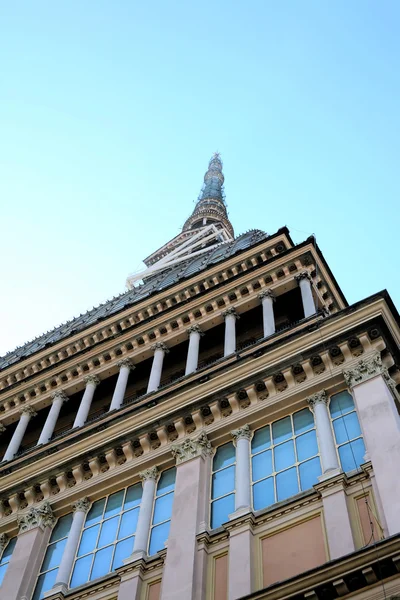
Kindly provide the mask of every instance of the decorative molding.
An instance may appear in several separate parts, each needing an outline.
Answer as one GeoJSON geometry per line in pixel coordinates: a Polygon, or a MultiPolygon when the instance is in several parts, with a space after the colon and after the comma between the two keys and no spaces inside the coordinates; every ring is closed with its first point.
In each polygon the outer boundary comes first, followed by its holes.
{"type": "Polygon", "coordinates": [[[200,456],[204,457],[212,455],[213,449],[209,440],[203,431],[197,438],[187,438],[182,442],[178,444],[173,444],[171,447],[172,456],[176,459],[176,464],[178,465],[191,459],[200,456]]]}
{"type": "Polygon", "coordinates": [[[24,514],[17,517],[17,523],[19,527],[20,533],[28,531],[37,527],[44,529],[48,526],[52,528],[57,521],[49,502],[46,501],[40,506],[36,508],[32,507],[24,514]]]}
{"type": "Polygon", "coordinates": [[[325,390],[321,390],[317,392],[306,398],[306,400],[312,410],[314,410],[314,407],[316,404],[323,403],[328,406],[329,400],[325,390]]]}
{"type": "Polygon", "coordinates": [[[74,512],[81,512],[88,513],[89,510],[91,506],[91,503],[88,497],[84,497],[80,499],[79,499],[72,504],[73,513],[74,512]]]}
{"type": "Polygon", "coordinates": [[[84,381],[86,385],[89,384],[96,386],[100,384],[100,380],[97,376],[93,375],[88,375],[84,377],[84,381]]]}
{"type": "Polygon", "coordinates": [[[302,271],[302,272],[296,275],[295,276],[294,278],[299,284],[301,280],[306,279],[311,282],[312,280],[310,273],[307,271],[302,271]]]}
{"type": "Polygon", "coordinates": [[[275,293],[270,289],[269,288],[262,291],[262,292],[258,294],[258,298],[262,301],[265,298],[269,298],[273,301],[277,300],[276,299],[275,293]]]}
{"type": "Polygon", "coordinates": [[[6,430],[6,428],[3,423],[0,422],[0,434],[5,432],[6,430]]]}
{"type": "Polygon", "coordinates": [[[190,336],[191,333],[199,333],[201,337],[205,335],[199,325],[195,324],[194,324],[187,328],[186,330],[189,336],[190,336]]]}
{"type": "Polygon", "coordinates": [[[150,480],[157,481],[159,474],[158,468],[155,466],[144,470],[139,473],[139,475],[143,482],[150,480]]]}
{"type": "Polygon", "coordinates": [[[169,353],[169,350],[165,343],[160,341],[155,343],[150,346],[150,349],[154,352],[157,350],[161,350],[165,353],[169,353]]]}
{"type": "Polygon", "coordinates": [[[234,439],[235,444],[240,439],[247,439],[249,442],[252,436],[252,430],[251,432],[250,427],[247,423],[246,425],[231,431],[230,433],[234,439]]]}
{"type": "Polygon", "coordinates": [[[4,550],[8,543],[9,539],[6,533],[1,533],[0,536],[0,555],[4,550]]]}
{"type": "Polygon", "coordinates": [[[130,369],[130,370],[134,370],[135,368],[135,367],[129,358],[125,358],[117,362],[117,366],[120,368],[122,367],[126,367],[130,369]]]}
{"type": "Polygon", "coordinates": [[[395,390],[396,384],[394,380],[390,376],[387,368],[382,363],[381,355],[378,353],[362,359],[351,369],[342,370],[347,386],[350,388],[367,381],[381,374],[389,388],[393,391],[395,390]]]}
{"type": "Polygon", "coordinates": [[[33,408],[32,406],[27,405],[20,409],[20,413],[21,415],[25,414],[29,416],[31,418],[36,416],[37,414],[37,413],[33,408]]]}
{"type": "Polygon", "coordinates": [[[68,397],[62,389],[52,392],[51,396],[52,400],[53,403],[56,399],[59,399],[63,401],[61,402],[66,402],[68,401],[68,397]]]}
{"type": "Polygon", "coordinates": [[[238,315],[236,310],[235,307],[231,306],[221,313],[224,319],[228,316],[232,315],[238,319],[241,317],[238,315]]]}

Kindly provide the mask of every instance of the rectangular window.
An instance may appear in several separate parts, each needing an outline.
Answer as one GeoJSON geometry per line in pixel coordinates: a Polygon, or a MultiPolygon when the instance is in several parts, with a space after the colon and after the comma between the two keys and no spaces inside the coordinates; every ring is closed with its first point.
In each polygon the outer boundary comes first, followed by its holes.
{"type": "Polygon", "coordinates": [[[344,472],[348,472],[357,468],[364,462],[365,448],[359,423],[353,399],[349,392],[346,390],[332,396],[330,400],[330,411],[335,438],[341,465],[344,472]]]}
{"type": "Polygon", "coordinates": [[[252,473],[253,506],[256,511],[288,498],[304,490],[311,488],[318,480],[321,470],[318,446],[313,414],[310,410],[306,408],[258,430],[254,434],[251,445],[252,451],[251,465],[252,473]]]}
{"type": "Polygon", "coordinates": [[[219,447],[216,451],[213,461],[212,484],[211,507],[211,528],[220,527],[223,523],[228,521],[228,515],[234,512],[235,508],[235,448],[232,441],[219,447]]]}
{"type": "Polygon", "coordinates": [[[70,584],[71,589],[98,578],[114,570],[122,565],[125,558],[129,557],[133,550],[134,538],[142,495],[142,484],[138,483],[128,488],[112,494],[94,503],[87,515],[78,548],[70,584]]]}
{"type": "Polygon", "coordinates": [[[44,593],[52,588],[55,582],[58,570],[72,522],[72,512],[60,518],[59,518],[52,532],[44,559],[41,568],[34,594],[32,600],[39,600],[44,598],[44,593]]]}
{"type": "Polygon", "coordinates": [[[163,472],[158,482],[155,501],[154,503],[152,524],[150,536],[149,549],[149,555],[153,555],[158,551],[163,549],[168,538],[171,518],[175,484],[176,472],[175,467],[163,472]]]}
{"type": "Polygon", "coordinates": [[[17,541],[17,537],[13,537],[15,538],[10,539],[7,544],[2,553],[0,563],[0,587],[2,583],[10,560],[17,541]]]}

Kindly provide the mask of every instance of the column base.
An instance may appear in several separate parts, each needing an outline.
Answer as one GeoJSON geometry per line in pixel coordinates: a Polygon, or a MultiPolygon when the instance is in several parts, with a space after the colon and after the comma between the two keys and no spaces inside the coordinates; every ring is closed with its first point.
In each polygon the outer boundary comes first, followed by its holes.
{"type": "Polygon", "coordinates": [[[68,592],[69,590],[68,586],[66,584],[60,583],[61,584],[57,584],[52,588],[44,593],[44,597],[46,600],[51,598],[53,600],[63,600],[68,592]]]}
{"type": "Polygon", "coordinates": [[[244,507],[240,507],[237,509],[232,513],[228,515],[229,521],[239,518],[243,516],[252,512],[252,510],[250,506],[246,506],[244,507]]]}
{"type": "Polygon", "coordinates": [[[318,477],[318,481],[321,482],[325,481],[342,473],[342,472],[341,468],[337,468],[329,470],[327,472],[318,477]]]}
{"type": "Polygon", "coordinates": [[[137,561],[141,560],[145,560],[149,557],[148,556],[147,552],[143,551],[137,551],[132,553],[129,557],[122,561],[124,565],[128,565],[137,561]]]}

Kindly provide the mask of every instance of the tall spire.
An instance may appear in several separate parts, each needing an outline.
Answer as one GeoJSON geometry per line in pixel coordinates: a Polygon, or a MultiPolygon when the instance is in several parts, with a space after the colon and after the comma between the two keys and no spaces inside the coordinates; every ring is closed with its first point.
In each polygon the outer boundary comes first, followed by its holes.
{"type": "Polygon", "coordinates": [[[218,224],[222,225],[228,230],[232,237],[234,237],[234,231],[227,214],[223,185],[224,181],[224,176],[222,172],[223,165],[219,153],[214,153],[209,163],[207,172],[204,177],[204,184],[193,212],[191,216],[186,221],[183,227],[183,231],[193,230],[206,225],[213,224],[218,227],[218,224]]]}

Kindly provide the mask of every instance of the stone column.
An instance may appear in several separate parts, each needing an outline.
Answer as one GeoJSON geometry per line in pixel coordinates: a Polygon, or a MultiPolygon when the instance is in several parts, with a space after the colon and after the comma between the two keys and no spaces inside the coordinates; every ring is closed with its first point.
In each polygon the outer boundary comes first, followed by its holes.
{"type": "Polygon", "coordinates": [[[153,506],[155,495],[156,486],[159,475],[157,467],[151,467],[139,473],[142,480],[143,490],[135,536],[133,554],[124,562],[127,564],[133,561],[147,556],[148,545],[153,506]]]}
{"type": "Polygon", "coordinates": [[[1,587],[1,598],[9,600],[23,600],[31,598],[36,584],[38,574],[46,551],[52,528],[56,521],[49,502],[45,502],[37,508],[32,507],[25,513],[18,516],[17,520],[20,530],[12,556],[1,587]]]}
{"type": "Polygon", "coordinates": [[[258,296],[262,303],[263,317],[263,327],[264,337],[267,337],[275,333],[275,320],[274,315],[273,304],[275,300],[275,296],[271,289],[266,289],[261,292],[258,296]]]}
{"type": "Polygon", "coordinates": [[[17,453],[19,449],[26,430],[28,425],[31,418],[36,416],[37,414],[34,409],[30,406],[24,406],[20,411],[21,415],[17,426],[7,448],[6,452],[3,458],[3,462],[4,461],[12,460],[17,453]]]}
{"type": "Polygon", "coordinates": [[[225,329],[224,352],[224,356],[227,356],[236,352],[236,321],[239,317],[234,307],[230,307],[221,314],[225,320],[225,329]]]}
{"type": "Polygon", "coordinates": [[[57,421],[61,408],[64,402],[65,402],[69,399],[62,390],[58,390],[52,393],[52,405],[49,412],[37,444],[38,445],[47,443],[51,438],[53,434],[57,421]]]}
{"type": "Polygon", "coordinates": [[[324,389],[306,398],[311,410],[314,414],[316,431],[320,453],[322,472],[323,474],[321,479],[335,475],[339,473],[341,469],[339,464],[328,406],[329,400],[324,389]]]}
{"type": "Polygon", "coordinates": [[[235,518],[240,514],[245,514],[251,510],[251,486],[250,463],[250,457],[251,453],[250,446],[250,442],[252,435],[248,424],[233,431],[231,431],[236,449],[235,489],[235,512],[229,518],[235,518]]]}
{"type": "Polygon", "coordinates": [[[157,390],[160,384],[162,372],[162,368],[165,354],[169,352],[167,346],[162,342],[157,342],[150,347],[154,352],[154,356],[150,376],[148,384],[147,393],[157,390]]]}
{"type": "Polygon", "coordinates": [[[87,417],[89,413],[95,390],[100,381],[96,376],[89,375],[84,378],[86,385],[85,391],[82,397],[81,402],[72,428],[83,426],[85,424],[87,417]]]}
{"type": "Polygon", "coordinates": [[[398,397],[395,387],[395,383],[391,378],[386,367],[383,366],[380,354],[376,353],[361,359],[354,367],[343,372],[347,385],[351,389],[357,411],[367,453],[365,460],[371,460],[382,505],[388,529],[389,536],[400,532],[400,479],[397,475],[400,462],[400,419],[394,399],[398,397]]]}
{"type": "Polygon", "coordinates": [[[196,438],[187,438],[181,443],[173,445],[171,449],[177,465],[175,489],[169,537],[160,600],[193,600],[198,594],[200,589],[205,589],[205,571],[198,559],[196,536],[204,525],[207,519],[209,500],[209,485],[211,466],[212,447],[204,431],[196,438]]]}
{"type": "Polygon", "coordinates": [[[199,350],[200,339],[203,334],[199,326],[195,324],[190,327],[187,330],[189,337],[189,344],[186,364],[185,375],[187,375],[196,371],[198,366],[199,350]]]}
{"type": "Polygon", "coordinates": [[[295,278],[299,284],[302,298],[304,313],[305,318],[306,318],[316,313],[316,309],[312,292],[312,279],[308,271],[303,271],[303,272],[295,276],[295,278]]]}
{"type": "Polygon", "coordinates": [[[131,361],[128,359],[123,359],[117,363],[120,369],[117,381],[111,403],[109,410],[119,409],[123,403],[130,371],[135,368],[131,361]]]}

